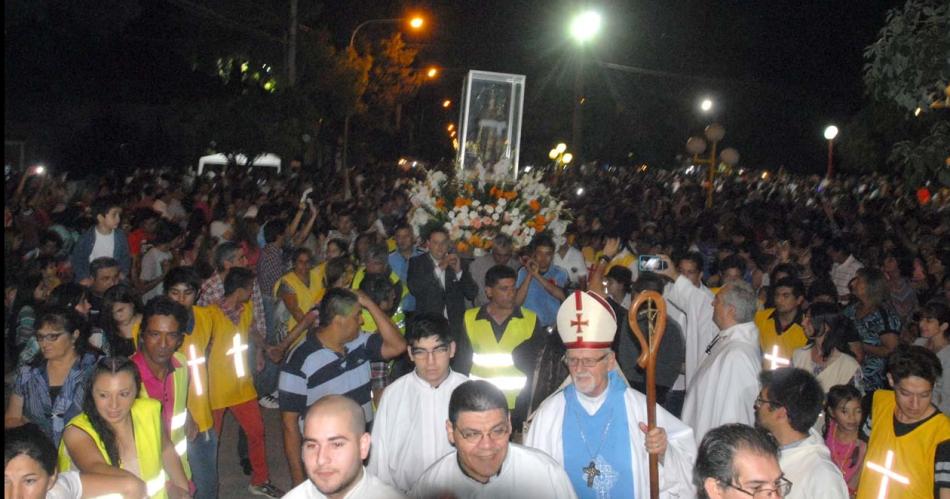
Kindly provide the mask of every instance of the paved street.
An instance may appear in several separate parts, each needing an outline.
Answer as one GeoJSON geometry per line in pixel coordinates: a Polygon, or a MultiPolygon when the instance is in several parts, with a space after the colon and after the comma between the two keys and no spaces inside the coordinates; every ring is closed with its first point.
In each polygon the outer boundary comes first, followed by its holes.
{"type": "MultiPolygon", "coordinates": [[[[247,487],[250,482],[250,477],[243,474],[237,455],[237,435],[238,425],[235,419],[229,414],[225,415],[223,431],[220,437],[218,466],[219,472],[219,498],[226,499],[257,497],[248,492],[247,487]]],[[[264,421],[267,459],[271,476],[271,480],[276,486],[285,491],[290,490],[290,476],[284,455],[282,436],[280,425],[280,412],[275,409],[261,409],[264,421]]]]}

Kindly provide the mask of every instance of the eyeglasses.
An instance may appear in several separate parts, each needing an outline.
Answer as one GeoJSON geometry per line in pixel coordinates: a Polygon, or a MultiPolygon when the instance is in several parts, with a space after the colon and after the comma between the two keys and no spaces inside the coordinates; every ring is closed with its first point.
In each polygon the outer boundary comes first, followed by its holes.
{"type": "Polygon", "coordinates": [[[491,441],[498,441],[507,438],[510,431],[510,429],[507,424],[495,427],[487,433],[483,433],[479,431],[466,429],[461,430],[457,430],[461,437],[466,441],[473,444],[481,442],[483,438],[487,436],[491,441]]]}
{"type": "Polygon", "coordinates": [[[448,353],[449,349],[449,345],[441,345],[429,350],[418,348],[412,348],[411,351],[413,357],[418,358],[427,358],[431,355],[435,356],[438,355],[443,355],[448,353]]]}
{"type": "Polygon", "coordinates": [[[610,354],[605,354],[598,358],[577,358],[565,356],[562,357],[562,362],[570,367],[577,367],[579,364],[586,368],[590,368],[594,367],[606,358],[610,354]]]}
{"type": "Polygon", "coordinates": [[[757,408],[764,404],[768,404],[771,408],[782,407],[785,405],[778,402],[772,401],[760,397],[755,399],[754,407],[757,408]]]}
{"type": "Polygon", "coordinates": [[[56,342],[59,338],[67,333],[64,330],[63,332],[59,332],[45,335],[41,334],[35,334],[36,339],[38,343],[49,342],[56,342]]]}
{"type": "Polygon", "coordinates": [[[731,487],[738,491],[748,495],[756,499],[764,499],[774,497],[785,497],[790,493],[793,483],[783,476],[772,484],[772,488],[764,488],[764,486],[760,486],[750,491],[744,489],[730,482],[719,482],[727,487],[731,487]]]}

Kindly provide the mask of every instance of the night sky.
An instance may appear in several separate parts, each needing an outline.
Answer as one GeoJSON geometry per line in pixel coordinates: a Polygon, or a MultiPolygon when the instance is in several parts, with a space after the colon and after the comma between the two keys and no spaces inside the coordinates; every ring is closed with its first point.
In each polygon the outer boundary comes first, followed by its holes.
{"type": "MultiPolygon", "coordinates": [[[[736,147],[742,157],[740,165],[753,168],[785,168],[802,172],[823,172],[826,150],[822,129],[831,122],[841,126],[867,102],[861,78],[863,48],[874,41],[888,10],[901,2],[876,0],[819,1],[641,1],[589,3],[604,15],[605,26],[589,48],[585,73],[587,106],[584,129],[587,157],[615,164],[650,164],[674,166],[689,134],[697,134],[711,120],[697,109],[701,97],[710,96],[717,104],[712,116],[727,128],[722,147],[736,147]],[[611,69],[595,61],[661,73],[648,75],[635,69],[611,69]]],[[[418,64],[444,67],[441,79],[424,87],[412,105],[438,120],[457,121],[457,107],[439,116],[434,109],[444,98],[458,99],[465,74],[470,68],[527,75],[521,164],[541,163],[554,143],[570,140],[573,82],[577,48],[566,35],[569,16],[582,9],[576,4],[554,1],[496,0],[435,2],[323,1],[321,15],[312,24],[330,29],[339,48],[345,45],[354,26],[365,19],[402,16],[411,11],[426,12],[431,21],[424,33],[404,35],[409,45],[419,49],[418,64]]],[[[167,21],[188,18],[192,30],[203,21],[179,12],[175,2],[144,2],[133,30],[125,30],[124,42],[102,45],[101,39],[70,32],[70,20],[60,20],[51,41],[6,30],[7,131],[56,114],[58,102],[71,102],[94,93],[119,103],[144,92],[157,96],[187,91],[197,80],[162,47],[161,37],[175,35],[176,27],[167,21]],[[71,66],[50,68],[37,61],[56,54],[58,43],[71,53],[71,66]],[[71,72],[64,84],[61,72],[71,72]],[[75,53],[89,55],[77,61],[75,53]]],[[[386,37],[393,27],[379,26],[361,30],[360,37],[386,37]]],[[[8,13],[23,2],[10,2],[6,7],[8,13]]],[[[94,119],[96,108],[85,111],[94,119]]]]}

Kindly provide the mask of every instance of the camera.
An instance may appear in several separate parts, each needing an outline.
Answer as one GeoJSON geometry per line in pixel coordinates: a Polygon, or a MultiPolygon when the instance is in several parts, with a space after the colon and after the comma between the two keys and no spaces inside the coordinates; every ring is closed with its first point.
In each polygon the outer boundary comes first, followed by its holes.
{"type": "Polygon", "coordinates": [[[638,258],[638,269],[642,272],[655,272],[665,270],[668,268],[667,264],[663,259],[656,255],[640,255],[638,258]]]}

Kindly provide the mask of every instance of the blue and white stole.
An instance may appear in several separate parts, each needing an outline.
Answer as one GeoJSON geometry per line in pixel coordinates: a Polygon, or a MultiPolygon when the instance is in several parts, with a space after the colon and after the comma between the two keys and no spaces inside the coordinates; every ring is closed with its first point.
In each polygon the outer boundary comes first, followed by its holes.
{"type": "Polygon", "coordinates": [[[573,383],[564,389],[565,407],[562,429],[564,467],[578,497],[583,498],[635,498],[635,490],[630,445],[631,437],[629,433],[624,394],[627,386],[612,370],[608,375],[607,397],[595,414],[589,415],[578,401],[578,394],[573,383]]]}

